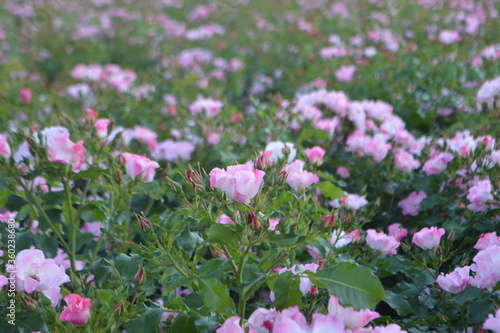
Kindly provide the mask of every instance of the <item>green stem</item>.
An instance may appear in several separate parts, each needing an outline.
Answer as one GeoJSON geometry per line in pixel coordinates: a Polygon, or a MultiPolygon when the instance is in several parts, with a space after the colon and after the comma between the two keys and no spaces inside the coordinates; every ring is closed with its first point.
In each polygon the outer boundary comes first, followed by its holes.
{"type": "Polygon", "coordinates": [[[71,252],[70,251],[71,268],[73,272],[76,272],[76,245],[77,227],[77,223],[76,219],[74,219],[72,211],[71,196],[71,190],[68,182],[63,178],[63,183],[66,194],[67,200],[67,205],[69,217],[69,223],[71,230],[70,229],[71,252]]]}

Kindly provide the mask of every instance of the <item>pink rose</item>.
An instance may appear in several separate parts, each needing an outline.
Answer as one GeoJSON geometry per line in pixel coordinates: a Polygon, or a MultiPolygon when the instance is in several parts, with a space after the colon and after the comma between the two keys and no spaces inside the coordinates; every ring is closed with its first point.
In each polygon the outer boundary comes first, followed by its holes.
{"type": "Polygon", "coordinates": [[[425,227],[418,232],[413,236],[412,242],[422,249],[427,250],[432,249],[438,247],[440,242],[440,238],[444,235],[446,229],[433,227],[429,228],[425,227]]]}
{"type": "Polygon", "coordinates": [[[339,302],[338,298],[332,295],[331,294],[328,306],[328,315],[335,317],[339,317],[343,319],[346,328],[352,330],[356,330],[362,328],[366,325],[372,320],[380,317],[380,314],[374,311],[367,309],[362,309],[358,311],[351,307],[342,307],[339,302]]]}
{"type": "Polygon", "coordinates": [[[453,160],[453,156],[451,153],[445,152],[447,153],[440,153],[437,155],[433,157],[425,163],[422,169],[425,173],[426,171],[427,176],[440,173],[446,169],[448,163],[452,160],[453,160]]]}
{"type": "Polygon", "coordinates": [[[234,224],[235,222],[227,215],[223,213],[217,220],[216,223],[225,224],[234,224]]]}
{"type": "Polygon", "coordinates": [[[241,327],[239,323],[241,317],[235,316],[228,318],[220,328],[216,330],[216,333],[245,333],[245,330],[241,327]]]}
{"type": "Polygon", "coordinates": [[[378,232],[372,229],[368,229],[367,234],[366,241],[370,248],[374,250],[379,251],[387,255],[394,255],[398,252],[396,250],[400,243],[393,237],[380,232],[378,232]]]}
{"type": "Polygon", "coordinates": [[[374,160],[380,163],[387,155],[388,151],[392,148],[391,144],[387,143],[385,137],[381,134],[376,134],[373,138],[369,138],[367,142],[363,146],[364,152],[367,154],[373,156],[374,160]]]}
{"type": "Polygon", "coordinates": [[[420,210],[420,204],[427,196],[424,191],[420,191],[418,192],[413,192],[405,199],[398,202],[398,207],[402,209],[402,214],[405,215],[417,216],[420,210]]]}
{"type": "Polygon", "coordinates": [[[399,169],[407,173],[410,173],[411,171],[420,167],[420,162],[413,157],[413,155],[400,148],[396,148],[394,151],[395,155],[395,166],[399,169]]]}
{"type": "Polygon", "coordinates": [[[16,281],[16,290],[30,293],[34,291],[40,291],[51,300],[53,306],[56,306],[61,297],[60,290],[60,285],[69,282],[70,278],[65,272],[64,267],[57,265],[54,259],[46,259],[42,251],[38,250],[22,250],[17,256],[15,261],[16,281]]]}
{"type": "Polygon", "coordinates": [[[159,160],[164,160],[172,162],[182,159],[188,162],[191,158],[191,155],[195,149],[195,146],[191,142],[185,141],[175,141],[168,139],[156,145],[151,154],[152,157],[159,160]]]}
{"type": "Polygon", "coordinates": [[[274,231],[277,225],[279,224],[280,220],[278,219],[279,220],[273,219],[269,219],[269,225],[268,230],[273,231],[274,231]]]}
{"type": "Polygon", "coordinates": [[[47,138],[48,151],[50,155],[49,157],[49,161],[72,165],[72,170],[75,172],[79,172],[81,167],[84,162],[84,155],[86,150],[83,146],[83,141],[81,140],[74,144],[69,138],[69,134],[65,133],[61,133],[60,135],[56,136],[51,136],[47,138]]]}
{"type": "Polygon", "coordinates": [[[394,237],[397,241],[401,242],[407,235],[408,234],[408,230],[404,228],[401,228],[401,225],[398,223],[393,223],[395,224],[391,224],[388,228],[389,232],[389,235],[394,237]]]}
{"type": "Polygon", "coordinates": [[[32,93],[30,89],[28,88],[22,88],[20,89],[20,93],[21,101],[24,103],[30,103],[32,99],[32,93]]]}
{"type": "Polygon", "coordinates": [[[350,173],[348,169],[344,167],[341,166],[336,169],[336,172],[340,177],[345,178],[349,177],[350,175],[350,173]]]}
{"type": "Polygon", "coordinates": [[[470,188],[467,197],[467,199],[472,203],[467,206],[470,210],[475,212],[480,211],[484,211],[489,207],[486,203],[489,201],[494,199],[491,193],[493,188],[491,182],[488,179],[480,181],[475,185],[470,188]]]}
{"type": "Polygon", "coordinates": [[[346,65],[348,66],[343,66],[338,69],[335,74],[336,77],[338,81],[343,82],[350,82],[352,81],[354,76],[354,72],[356,71],[356,67],[353,65],[346,65]]]}
{"type": "Polygon", "coordinates": [[[109,125],[111,122],[110,120],[105,118],[100,118],[102,119],[98,119],[95,123],[94,126],[97,132],[97,136],[101,139],[105,138],[108,134],[108,129],[109,125]]]}
{"type": "Polygon", "coordinates": [[[440,39],[438,40],[445,44],[451,44],[460,41],[460,36],[458,32],[453,30],[445,30],[441,31],[438,38],[440,39]]]}
{"type": "Polygon", "coordinates": [[[322,148],[318,146],[314,146],[316,147],[305,149],[305,152],[310,162],[314,164],[321,164],[325,155],[326,151],[322,148]]]}
{"type": "Polygon", "coordinates": [[[129,146],[132,139],[134,139],[140,142],[147,144],[150,150],[154,150],[157,145],[157,140],[158,134],[152,130],[148,128],[141,126],[136,126],[132,129],[128,129],[123,132],[121,137],[125,146],[129,146]]]}
{"type": "Polygon", "coordinates": [[[239,165],[229,166],[227,167],[227,171],[223,169],[217,168],[213,169],[210,173],[210,182],[212,190],[216,187],[222,190],[226,194],[227,198],[238,202],[249,203],[251,198],[256,196],[260,188],[265,172],[260,170],[254,169],[252,162],[247,162],[249,163],[239,165]]]}
{"type": "Polygon", "coordinates": [[[458,267],[452,272],[448,274],[444,275],[441,273],[436,280],[440,287],[445,290],[451,293],[457,293],[462,291],[468,286],[472,284],[473,278],[469,275],[470,269],[469,265],[464,267],[458,267]]]}
{"type": "Polygon", "coordinates": [[[7,137],[1,134],[0,135],[0,155],[5,155],[3,156],[10,157],[11,155],[11,150],[7,137]]]}
{"type": "Polygon", "coordinates": [[[267,144],[265,148],[265,152],[269,151],[272,153],[271,156],[274,163],[276,163],[282,158],[285,156],[285,153],[289,153],[288,154],[287,162],[290,163],[294,160],[297,152],[295,148],[294,149],[294,144],[289,142],[285,143],[278,141],[274,142],[271,142],[267,144]]]}
{"type": "Polygon", "coordinates": [[[122,153],[122,159],[123,163],[126,169],[127,175],[134,179],[138,176],[142,176],[139,178],[144,182],[151,182],[154,178],[155,174],[155,170],[161,166],[155,161],[153,161],[143,156],[127,153],[122,153]]]}
{"type": "Polygon", "coordinates": [[[4,286],[5,286],[9,283],[8,278],[3,275],[0,275],[0,291],[2,290],[4,286]]]}
{"type": "Polygon", "coordinates": [[[86,324],[90,317],[91,299],[82,297],[77,294],[70,294],[64,297],[64,299],[67,304],[64,308],[60,315],[60,321],[67,321],[71,322],[74,326],[81,326],[86,324]]]}
{"type": "Polygon", "coordinates": [[[492,290],[500,280],[500,246],[496,245],[493,245],[479,252],[473,259],[474,263],[471,267],[472,271],[476,272],[473,283],[476,287],[481,288],[492,290]]]}
{"type": "Polygon", "coordinates": [[[489,314],[487,319],[486,320],[483,325],[483,329],[486,329],[491,330],[496,333],[500,333],[500,309],[499,307],[496,311],[495,316],[492,315],[494,314],[489,314]]]}
{"type": "Polygon", "coordinates": [[[474,249],[480,250],[484,250],[490,246],[491,246],[495,245],[500,246],[500,237],[498,236],[497,236],[496,232],[492,232],[490,233],[482,234],[477,242],[474,247],[474,249]]]}
{"type": "Polygon", "coordinates": [[[288,183],[293,190],[303,189],[319,181],[319,177],[317,175],[307,171],[303,171],[304,162],[300,160],[297,160],[292,163],[285,166],[284,170],[287,174],[286,182],[288,183]]]}
{"type": "Polygon", "coordinates": [[[218,114],[221,110],[223,106],[223,102],[212,99],[207,99],[200,97],[198,97],[196,101],[188,107],[191,113],[191,114],[195,115],[203,111],[204,111],[207,117],[211,118],[218,114]]]}

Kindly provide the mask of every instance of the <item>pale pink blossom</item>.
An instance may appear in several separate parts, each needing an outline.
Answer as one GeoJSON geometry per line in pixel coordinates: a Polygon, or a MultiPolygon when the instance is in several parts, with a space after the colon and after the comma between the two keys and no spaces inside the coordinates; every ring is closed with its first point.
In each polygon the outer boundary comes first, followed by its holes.
{"type": "Polygon", "coordinates": [[[318,146],[314,146],[316,147],[305,149],[305,152],[310,162],[314,164],[321,164],[325,155],[326,151],[322,148],[318,146]]]}
{"type": "Polygon", "coordinates": [[[378,231],[372,229],[368,229],[367,234],[366,241],[370,248],[377,251],[381,252],[387,255],[395,255],[397,252],[397,248],[400,244],[393,236],[389,236],[381,232],[376,232],[378,231]]]}
{"type": "Polygon", "coordinates": [[[240,317],[236,316],[235,316],[228,318],[221,327],[216,330],[217,333],[245,333],[245,330],[241,327],[239,323],[240,321],[240,317]]]}
{"type": "Polygon", "coordinates": [[[96,121],[94,125],[95,128],[97,133],[97,136],[101,139],[105,138],[108,134],[108,128],[111,122],[110,120],[105,118],[101,118],[96,121]]]}
{"type": "Polygon", "coordinates": [[[12,152],[10,146],[8,142],[8,138],[4,135],[0,134],[0,155],[7,156],[5,157],[10,157],[12,152]]]}
{"type": "Polygon", "coordinates": [[[304,164],[306,163],[300,160],[297,160],[292,163],[285,166],[284,171],[287,175],[286,181],[289,186],[294,190],[306,188],[315,183],[319,181],[318,175],[303,170],[304,164]]]}
{"type": "Polygon", "coordinates": [[[412,242],[422,249],[427,250],[435,248],[439,246],[440,240],[445,233],[445,229],[441,228],[439,229],[435,227],[430,228],[426,227],[417,232],[413,237],[412,242]]]}
{"type": "Polygon", "coordinates": [[[124,153],[120,156],[122,157],[122,161],[125,166],[126,171],[128,176],[135,180],[139,176],[140,180],[144,182],[151,182],[154,178],[155,174],[155,170],[161,166],[155,161],[150,160],[146,157],[139,155],[127,153],[124,153]]]}
{"type": "Polygon", "coordinates": [[[227,171],[223,169],[217,168],[213,169],[210,173],[210,183],[212,190],[216,187],[223,191],[226,194],[227,198],[238,202],[249,203],[251,198],[256,196],[260,188],[265,172],[253,168],[253,164],[250,162],[245,164],[230,166],[227,167],[227,171]]]}
{"type": "Polygon", "coordinates": [[[57,265],[54,259],[46,259],[42,251],[38,250],[23,250],[16,256],[14,272],[16,270],[16,290],[30,293],[34,291],[40,291],[51,300],[53,306],[56,306],[62,296],[60,292],[60,285],[69,282],[70,278],[66,275],[64,267],[57,265]]]}
{"type": "Polygon", "coordinates": [[[471,203],[467,207],[472,211],[476,212],[485,210],[489,208],[487,202],[494,199],[491,193],[493,188],[491,182],[488,179],[480,181],[475,185],[470,188],[468,193],[467,198],[471,203]]]}
{"type": "Polygon", "coordinates": [[[235,222],[227,215],[223,213],[216,221],[216,223],[223,224],[234,224],[235,222]]]}
{"type": "Polygon", "coordinates": [[[444,153],[440,153],[428,160],[424,165],[422,169],[425,173],[426,171],[427,176],[440,173],[446,169],[448,163],[452,160],[453,160],[453,156],[451,153],[445,152],[444,153]]]}
{"type": "Polygon", "coordinates": [[[341,166],[336,169],[336,172],[340,177],[345,178],[349,177],[350,176],[350,172],[349,171],[346,167],[341,166]]]}
{"type": "Polygon", "coordinates": [[[353,65],[346,65],[348,66],[343,66],[338,69],[335,74],[338,81],[343,82],[350,82],[352,81],[354,76],[354,72],[356,71],[356,67],[353,65]]]}
{"type": "Polygon", "coordinates": [[[268,230],[273,231],[274,231],[278,224],[279,224],[280,220],[274,219],[269,219],[269,225],[268,230]]]}
{"type": "Polygon", "coordinates": [[[284,143],[280,141],[271,142],[266,145],[264,151],[269,151],[273,154],[271,156],[274,163],[276,163],[287,154],[287,162],[290,163],[295,159],[297,152],[293,143],[288,142],[284,143]]]}
{"type": "Polygon", "coordinates": [[[407,173],[409,173],[413,170],[418,169],[420,166],[420,162],[410,153],[401,148],[395,148],[394,151],[395,166],[399,169],[407,173]]]}
{"type": "Polygon", "coordinates": [[[201,113],[203,111],[207,117],[211,118],[218,114],[221,110],[223,106],[223,102],[212,99],[207,99],[200,97],[198,97],[198,99],[188,107],[190,111],[193,115],[201,113]]]}
{"type": "Polygon", "coordinates": [[[420,210],[421,209],[420,204],[427,196],[425,192],[424,191],[421,191],[417,192],[412,192],[407,198],[402,200],[398,202],[398,207],[402,209],[402,214],[405,215],[417,216],[420,210]]]}
{"type": "Polygon", "coordinates": [[[491,330],[495,333],[500,333],[500,309],[499,307],[496,311],[495,315],[491,314],[488,315],[488,317],[483,324],[483,329],[486,329],[491,330]]]}
{"type": "Polygon", "coordinates": [[[207,141],[208,145],[213,146],[215,146],[219,144],[221,140],[221,136],[217,133],[213,132],[207,136],[207,141]]]}
{"type": "Polygon", "coordinates": [[[393,223],[388,227],[389,235],[394,237],[397,241],[401,242],[407,235],[408,234],[408,230],[404,228],[401,227],[401,224],[397,223],[393,223]]]}
{"type": "Polygon", "coordinates": [[[157,140],[158,134],[154,131],[148,128],[141,126],[136,126],[132,129],[128,129],[123,132],[121,137],[125,146],[129,146],[132,140],[134,139],[140,142],[147,144],[150,150],[156,149],[157,144],[157,140]]]}
{"type": "MultiPolygon", "coordinates": [[[[9,284],[9,281],[7,277],[3,275],[0,275],[0,292],[3,288],[3,287],[9,284]]],[[[2,254],[3,256],[3,253],[2,254]]]]}
{"type": "Polygon", "coordinates": [[[441,273],[436,280],[440,287],[445,290],[451,293],[457,293],[463,291],[468,286],[472,284],[473,278],[469,275],[470,269],[469,265],[464,267],[457,267],[454,271],[450,273],[445,275],[441,273]]]}
{"type": "Polygon", "coordinates": [[[450,44],[455,43],[460,41],[460,36],[458,32],[453,30],[442,30],[439,35],[439,41],[440,41],[445,44],[450,44]]]}
{"type": "Polygon", "coordinates": [[[481,235],[479,239],[476,243],[474,247],[474,249],[480,250],[484,250],[490,246],[491,246],[495,245],[500,246],[500,236],[497,236],[496,232],[489,232],[491,233],[481,234],[481,235]]]}
{"type": "Polygon", "coordinates": [[[380,163],[387,155],[388,151],[392,148],[391,144],[387,143],[385,137],[381,134],[376,134],[374,137],[369,139],[367,143],[363,147],[365,153],[372,156],[375,160],[380,163]]]}
{"type": "Polygon", "coordinates": [[[69,139],[69,134],[65,133],[60,134],[62,135],[48,137],[47,141],[48,151],[50,155],[49,157],[49,161],[72,165],[72,170],[75,172],[79,172],[84,162],[85,162],[84,157],[86,150],[83,146],[83,141],[81,140],[75,143],[69,139]]]}
{"type": "Polygon", "coordinates": [[[496,245],[492,245],[481,251],[473,258],[474,264],[471,265],[471,270],[476,273],[473,284],[477,287],[492,290],[500,280],[500,246],[496,245]]]}
{"type": "Polygon", "coordinates": [[[167,139],[156,146],[151,153],[152,157],[158,160],[165,160],[170,162],[174,162],[180,159],[187,161],[191,160],[191,155],[194,151],[196,147],[192,143],[188,141],[176,141],[169,139],[167,139]]]}
{"type": "Polygon", "coordinates": [[[330,316],[342,318],[346,329],[356,330],[362,328],[368,324],[372,320],[380,317],[380,314],[374,311],[367,309],[362,309],[358,311],[351,307],[342,307],[339,302],[338,298],[332,295],[331,295],[329,300],[328,307],[328,313],[330,316]]]}

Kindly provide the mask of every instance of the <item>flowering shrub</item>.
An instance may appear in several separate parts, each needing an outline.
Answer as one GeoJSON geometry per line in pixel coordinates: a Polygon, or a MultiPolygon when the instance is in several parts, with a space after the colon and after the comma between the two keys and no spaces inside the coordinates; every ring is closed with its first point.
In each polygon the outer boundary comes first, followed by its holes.
{"type": "Polygon", "coordinates": [[[61,3],[5,0],[0,15],[1,64],[0,143],[0,332],[260,332],[500,332],[500,228],[500,152],[499,148],[500,48],[496,26],[500,4],[497,0],[452,2],[428,1],[298,1],[230,0],[221,2],[92,0],[61,3]]]}

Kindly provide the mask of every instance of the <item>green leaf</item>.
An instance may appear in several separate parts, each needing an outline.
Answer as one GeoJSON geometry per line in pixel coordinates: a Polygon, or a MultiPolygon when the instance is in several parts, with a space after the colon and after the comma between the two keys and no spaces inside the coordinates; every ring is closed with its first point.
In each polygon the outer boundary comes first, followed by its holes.
{"type": "Polygon", "coordinates": [[[200,293],[205,305],[213,311],[223,313],[232,312],[235,308],[233,301],[230,297],[229,294],[228,288],[217,279],[199,279],[199,287],[200,293]]]}
{"type": "Polygon", "coordinates": [[[11,191],[7,188],[2,188],[4,189],[0,189],[0,207],[2,207],[6,205],[8,198],[11,193],[11,191]]]}
{"type": "Polygon", "coordinates": [[[198,244],[202,242],[203,240],[197,232],[192,232],[188,230],[190,229],[186,229],[182,231],[182,232],[175,240],[172,246],[179,247],[182,249],[190,255],[193,253],[198,244]]]}
{"type": "Polygon", "coordinates": [[[221,224],[213,224],[207,231],[208,241],[212,243],[228,245],[232,246],[236,244],[238,240],[237,234],[231,229],[221,224]]]}
{"type": "MultiPolygon", "coordinates": [[[[18,329],[18,333],[29,333],[33,332],[38,331],[48,332],[48,329],[43,319],[37,316],[32,313],[22,312],[17,315],[15,323],[18,329]]],[[[15,331],[17,330],[13,330],[13,332],[15,331]]]]}
{"type": "Polygon", "coordinates": [[[281,310],[290,307],[288,306],[296,305],[300,306],[302,303],[302,293],[300,289],[300,277],[289,271],[279,275],[275,282],[274,287],[275,299],[274,304],[277,310],[281,310]]]}
{"type": "Polygon", "coordinates": [[[139,267],[143,260],[143,258],[138,255],[134,254],[130,256],[123,254],[119,254],[114,261],[114,265],[117,270],[124,281],[129,284],[133,284],[133,280],[135,275],[138,271],[139,267]]]}
{"type": "Polygon", "coordinates": [[[160,324],[161,318],[163,312],[162,308],[158,309],[149,308],[137,318],[131,321],[124,323],[124,328],[129,332],[139,332],[144,333],[155,332],[158,328],[160,324]]]}
{"type": "Polygon", "coordinates": [[[345,197],[345,195],[341,189],[333,184],[333,183],[326,181],[322,181],[317,184],[317,188],[323,192],[323,194],[333,200],[339,199],[345,197]]]}
{"type": "Polygon", "coordinates": [[[16,253],[19,253],[21,250],[28,249],[33,245],[33,234],[30,229],[26,231],[21,233],[16,233],[16,253]]]}
{"type": "Polygon", "coordinates": [[[386,297],[384,290],[381,283],[377,277],[373,274],[369,268],[351,263],[341,263],[329,268],[325,269],[316,274],[307,272],[314,284],[325,286],[330,294],[332,294],[339,298],[340,303],[344,306],[352,306],[356,309],[369,308],[373,307],[386,297]]]}
{"type": "Polygon", "coordinates": [[[228,265],[228,261],[227,259],[215,258],[204,262],[198,270],[200,277],[207,278],[219,278],[223,272],[227,269],[228,265]]]}
{"type": "Polygon", "coordinates": [[[194,323],[194,318],[189,317],[184,311],[183,313],[181,313],[176,317],[172,326],[169,330],[169,332],[176,333],[195,333],[199,332],[196,328],[195,324],[194,323]]]}
{"type": "Polygon", "coordinates": [[[34,237],[34,241],[37,248],[43,251],[47,258],[53,258],[57,255],[58,245],[57,239],[55,237],[51,237],[45,234],[35,234],[34,237]]]}

